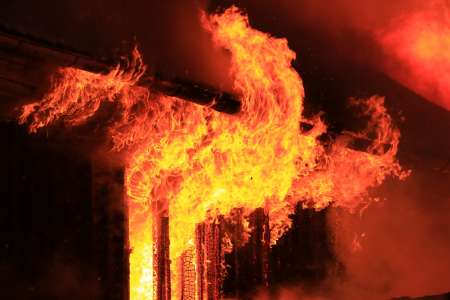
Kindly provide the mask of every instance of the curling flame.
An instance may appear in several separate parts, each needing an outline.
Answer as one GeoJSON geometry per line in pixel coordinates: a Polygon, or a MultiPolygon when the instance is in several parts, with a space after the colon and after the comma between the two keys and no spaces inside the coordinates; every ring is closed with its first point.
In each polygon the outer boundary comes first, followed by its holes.
{"type": "MultiPolygon", "coordinates": [[[[287,40],[274,38],[250,27],[248,19],[233,7],[220,15],[204,16],[203,23],[211,33],[216,44],[228,50],[232,59],[231,75],[234,79],[234,90],[241,96],[242,110],[238,115],[230,116],[179,99],[157,95],[136,84],[145,69],[137,52],[127,72],[116,69],[107,75],[92,74],[70,68],[61,70],[52,90],[42,101],[24,107],[20,122],[29,122],[30,132],[61,119],[71,125],[81,124],[94,114],[105,100],[117,103],[121,113],[108,127],[115,150],[126,150],[126,186],[130,210],[130,242],[133,249],[130,260],[131,274],[131,299],[152,299],[152,288],[151,235],[153,203],[157,202],[161,211],[168,214],[170,231],[170,256],[173,266],[194,239],[196,224],[217,214],[227,214],[234,208],[243,208],[246,215],[258,207],[264,207],[270,216],[273,242],[289,225],[288,216],[299,199],[318,209],[333,204],[352,208],[361,203],[369,188],[381,183],[387,175],[404,175],[395,159],[399,135],[384,107],[382,98],[374,97],[366,101],[354,101],[366,109],[362,112],[370,117],[369,130],[355,134],[350,134],[330,146],[322,144],[317,137],[326,133],[326,127],[320,119],[307,120],[302,117],[304,93],[301,79],[291,65],[296,54],[288,48],[287,40]],[[372,143],[366,152],[353,150],[348,147],[355,138],[371,139],[372,143]],[[300,132],[301,121],[315,125],[309,132],[300,132]]],[[[177,270],[172,268],[172,285],[177,283],[177,270]]],[[[173,288],[173,298],[177,298],[178,288],[173,288]]]]}
{"type": "MultiPolygon", "coordinates": [[[[52,87],[43,100],[22,106],[22,114],[19,117],[19,123],[22,124],[29,122],[29,131],[34,132],[55,122],[60,119],[70,126],[74,126],[79,125],[86,121],[98,111],[102,102],[120,99],[123,104],[129,104],[125,99],[131,99],[130,91],[137,81],[143,74],[145,70],[141,57],[135,49],[133,55],[134,58],[126,68],[130,71],[121,70],[118,66],[107,75],[97,74],[74,68],[60,68],[53,78],[52,87]]],[[[142,92],[143,89],[133,88],[134,91],[138,90],[142,92]]]]}

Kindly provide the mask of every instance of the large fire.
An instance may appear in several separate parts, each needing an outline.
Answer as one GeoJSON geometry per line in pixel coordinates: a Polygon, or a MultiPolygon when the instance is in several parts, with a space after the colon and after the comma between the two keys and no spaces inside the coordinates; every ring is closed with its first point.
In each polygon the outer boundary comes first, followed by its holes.
{"type": "Polygon", "coordinates": [[[394,127],[380,97],[373,97],[367,100],[352,100],[369,120],[367,130],[356,133],[346,133],[332,142],[322,143],[319,138],[326,133],[326,125],[318,118],[307,120],[302,116],[304,93],[301,79],[291,65],[296,54],[288,48],[287,39],[279,39],[251,28],[247,18],[237,8],[230,8],[220,15],[203,16],[204,27],[210,31],[216,45],[229,51],[232,63],[230,75],[234,80],[234,92],[239,95],[242,102],[242,111],[235,115],[227,115],[183,100],[154,93],[150,90],[137,84],[146,69],[137,50],[126,68],[116,68],[106,75],[91,73],[71,68],[60,69],[53,82],[53,87],[42,100],[23,107],[19,122],[28,124],[30,132],[34,132],[59,120],[71,126],[81,124],[94,116],[105,100],[115,103],[119,112],[108,123],[108,132],[112,140],[114,150],[126,153],[126,187],[129,211],[129,236],[132,249],[130,260],[131,300],[153,299],[155,275],[153,270],[154,242],[152,236],[156,218],[162,214],[169,217],[172,298],[179,298],[177,263],[180,256],[194,246],[196,224],[219,215],[228,215],[233,208],[242,208],[245,216],[257,208],[263,207],[270,218],[272,244],[289,226],[289,215],[298,201],[318,209],[331,205],[355,208],[367,201],[368,189],[380,184],[387,175],[405,176],[395,158],[400,134],[394,127]],[[365,151],[356,151],[349,146],[355,138],[369,140],[370,144],[365,151]],[[301,131],[300,122],[311,124],[312,130],[301,131]]]}

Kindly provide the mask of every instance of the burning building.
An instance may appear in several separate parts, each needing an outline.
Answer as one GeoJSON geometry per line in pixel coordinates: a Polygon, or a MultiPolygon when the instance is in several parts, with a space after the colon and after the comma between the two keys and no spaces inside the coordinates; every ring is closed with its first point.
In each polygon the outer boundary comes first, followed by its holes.
{"type": "MultiPolygon", "coordinates": [[[[330,222],[343,211],[360,212],[380,200],[371,191],[387,180],[399,182],[409,177],[411,170],[401,166],[397,158],[401,134],[382,97],[373,94],[348,99],[349,109],[343,116],[356,120],[349,127],[335,126],[308,104],[308,88],[293,65],[297,54],[289,48],[287,40],[252,27],[246,14],[234,6],[212,13],[202,11],[197,17],[215,46],[225,53],[229,60],[227,75],[232,81],[231,87],[225,88],[199,82],[193,79],[162,75],[147,66],[138,46],[116,59],[101,59],[5,29],[1,35],[2,55],[1,93],[14,104],[4,109],[5,114],[14,116],[14,137],[19,140],[29,136],[43,146],[47,132],[54,148],[74,156],[87,157],[74,162],[54,162],[63,169],[53,175],[64,182],[64,164],[70,164],[81,179],[83,187],[74,197],[90,197],[82,207],[89,225],[78,234],[70,233],[71,249],[89,233],[89,246],[80,246],[79,252],[88,257],[92,291],[81,297],[100,299],[214,299],[293,298],[279,290],[280,286],[301,285],[303,294],[327,297],[350,297],[351,291],[338,291],[336,283],[325,285],[331,279],[345,279],[348,267],[337,250],[339,234],[332,232],[330,222]]],[[[363,233],[348,244],[355,253],[361,250],[363,233]]],[[[71,187],[62,188],[63,194],[77,188],[77,174],[71,187]]],[[[383,86],[394,85],[389,79],[382,76],[383,86]]],[[[412,94],[395,85],[394,92],[401,90],[407,97],[412,94]]],[[[374,297],[390,295],[377,290],[374,297]]],[[[17,186],[21,176],[12,179],[17,186]]]]}

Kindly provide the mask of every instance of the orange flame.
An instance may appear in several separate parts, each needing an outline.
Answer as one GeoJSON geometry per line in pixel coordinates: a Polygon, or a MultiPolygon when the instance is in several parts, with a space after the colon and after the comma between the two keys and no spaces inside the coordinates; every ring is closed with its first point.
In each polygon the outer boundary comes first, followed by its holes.
{"type": "MultiPolygon", "coordinates": [[[[120,107],[122,113],[108,128],[116,151],[126,149],[126,187],[129,203],[131,256],[130,261],[131,300],[153,299],[152,235],[152,204],[158,202],[169,215],[170,239],[170,256],[173,266],[184,251],[192,247],[196,224],[214,215],[227,214],[234,208],[243,208],[244,214],[248,214],[258,207],[264,207],[270,218],[273,243],[289,225],[288,216],[299,199],[319,210],[331,204],[353,208],[361,204],[369,188],[378,185],[389,175],[405,176],[395,159],[400,133],[393,126],[380,97],[374,97],[366,101],[352,101],[365,108],[363,113],[370,117],[369,130],[358,133],[348,133],[329,146],[319,142],[318,137],[326,132],[326,125],[319,119],[307,120],[302,117],[304,93],[301,79],[291,65],[296,54],[289,49],[287,39],[278,39],[251,28],[247,18],[235,8],[230,8],[220,15],[204,16],[203,23],[211,33],[216,44],[228,50],[232,60],[231,75],[234,79],[234,89],[241,97],[243,111],[233,116],[219,113],[198,105],[175,98],[158,95],[136,84],[145,70],[140,56],[136,51],[128,72],[117,68],[105,76],[69,68],[60,69],[52,88],[42,101],[24,106],[20,122],[28,122],[30,131],[34,132],[59,120],[73,126],[84,122],[95,114],[103,101],[112,101],[120,107]],[[347,146],[356,138],[370,139],[372,143],[366,152],[352,150],[347,146]],[[305,133],[300,130],[300,121],[311,123],[313,129],[305,133]]],[[[172,267],[173,298],[178,298],[177,270],[172,267]]]]}

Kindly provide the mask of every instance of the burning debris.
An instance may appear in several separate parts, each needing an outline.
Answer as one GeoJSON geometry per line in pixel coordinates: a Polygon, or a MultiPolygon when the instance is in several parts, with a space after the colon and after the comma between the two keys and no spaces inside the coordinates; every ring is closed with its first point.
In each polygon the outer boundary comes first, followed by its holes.
{"type": "Polygon", "coordinates": [[[217,45],[230,52],[232,65],[230,75],[234,80],[234,94],[239,96],[239,102],[230,94],[215,91],[180,82],[159,81],[148,86],[138,84],[145,80],[146,68],[138,51],[134,51],[131,60],[105,74],[95,73],[71,67],[61,68],[53,78],[52,87],[42,100],[23,106],[19,121],[33,132],[61,121],[70,126],[78,126],[93,118],[105,102],[115,105],[113,116],[105,125],[114,150],[124,154],[125,180],[129,221],[130,265],[130,298],[134,300],[155,299],[219,299],[223,255],[249,239],[256,239],[254,251],[258,253],[261,278],[255,279],[261,285],[267,284],[267,252],[291,225],[291,216],[300,201],[303,206],[319,210],[331,205],[353,209],[367,204],[369,189],[380,184],[387,176],[404,177],[409,173],[401,169],[396,159],[400,135],[383,105],[383,98],[375,96],[366,100],[353,100],[353,104],[362,108],[362,113],[369,121],[367,129],[356,133],[347,133],[326,144],[320,140],[327,131],[326,125],[318,118],[308,120],[303,115],[304,92],[301,78],[291,65],[296,54],[288,48],[287,39],[278,39],[250,27],[247,17],[234,7],[220,14],[203,17],[203,23],[217,45]],[[231,237],[224,224],[231,221],[234,210],[239,209],[240,221],[233,227],[240,233],[231,237]],[[354,150],[350,146],[357,138],[370,141],[363,151],[354,150]],[[300,130],[300,123],[310,123],[308,131],[300,130]],[[249,227],[256,228],[256,237],[249,235],[249,227]],[[191,102],[181,100],[185,95],[191,102]]]}

